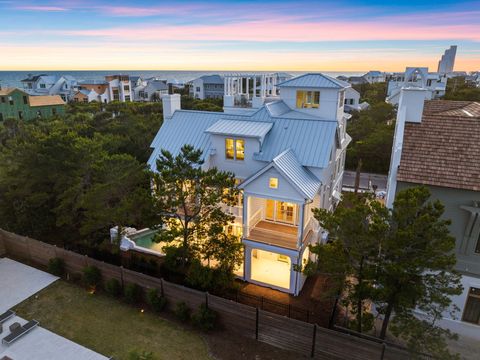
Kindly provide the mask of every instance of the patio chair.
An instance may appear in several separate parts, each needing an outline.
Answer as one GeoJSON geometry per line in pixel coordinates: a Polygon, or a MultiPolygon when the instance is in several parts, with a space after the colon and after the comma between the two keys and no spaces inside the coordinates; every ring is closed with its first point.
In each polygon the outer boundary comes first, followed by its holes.
{"type": "Polygon", "coordinates": [[[2,343],[8,345],[12,343],[30,331],[37,326],[38,326],[39,322],[35,320],[31,320],[26,324],[17,328],[16,328],[7,336],[2,339],[2,343]]]}
{"type": "Polygon", "coordinates": [[[1,324],[6,321],[10,318],[14,316],[15,316],[15,312],[11,311],[13,310],[9,310],[4,313],[0,315],[0,324],[1,324]]]}

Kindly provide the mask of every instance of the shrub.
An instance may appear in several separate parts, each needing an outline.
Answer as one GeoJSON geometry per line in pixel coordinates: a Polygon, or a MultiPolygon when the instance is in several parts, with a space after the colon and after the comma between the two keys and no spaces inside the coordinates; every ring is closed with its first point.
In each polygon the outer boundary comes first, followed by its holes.
{"type": "Polygon", "coordinates": [[[200,329],[204,331],[214,330],[216,324],[217,314],[216,312],[208,308],[205,304],[201,304],[199,308],[197,313],[192,316],[192,321],[195,326],[200,329]]]}
{"type": "Polygon", "coordinates": [[[192,287],[199,290],[220,294],[232,289],[234,286],[234,274],[223,269],[219,268],[211,268],[204,266],[198,261],[193,261],[190,266],[187,273],[186,280],[187,284],[192,287]]]}
{"type": "Polygon", "coordinates": [[[87,286],[94,289],[99,285],[100,285],[101,279],[101,273],[99,269],[97,267],[93,266],[86,266],[83,271],[83,280],[86,286],[87,286]]]}
{"type": "Polygon", "coordinates": [[[183,322],[187,322],[190,318],[190,315],[191,311],[188,307],[185,302],[178,302],[176,305],[174,313],[175,313],[175,315],[179,320],[183,322]]]}
{"type": "Polygon", "coordinates": [[[124,293],[125,299],[128,303],[133,304],[137,304],[141,301],[142,293],[142,289],[139,285],[132,283],[125,285],[124,293]]]}
{"type": "Polygon", "coordinates": [[[149,289],[147,292],[146,296],[146,300],[148,304],[155,312],[159,312],[163,311],[166,306],[167,302],[166,298],[162,296],[159,296],[158,291],[157,289],[149,289]]]}
{"type": "Polygon", "coordinates": [[[120,282],[116,279],[109,279],[105,284],[105,289],[108,294],[114,297],[119,297],[121,293],[121,286],[120,282]]]}
{"type": "Polygon", "coordinates": [[[48,271],[52,274],[60,277],[64,275],[65,273],[65,264],[63,259],[56,257],[51,259],[50,258],[48,265],[48,271]]]}

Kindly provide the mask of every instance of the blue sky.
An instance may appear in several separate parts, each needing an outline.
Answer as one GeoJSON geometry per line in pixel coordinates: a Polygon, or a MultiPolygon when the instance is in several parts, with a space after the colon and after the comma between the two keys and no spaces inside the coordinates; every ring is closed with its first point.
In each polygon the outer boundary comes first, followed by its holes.
{"type": "Polygon", "coordinates": [[[2,57],[0,70],[59,69],[134,69],[221,70],[322,70],[357,71],[375,69],[390,71],[401,70],[408,66],[427,66],[434,69],[443,51],[452,44],[458,45],[456,70],[478,70],[480,66],[480,1],[404,1],[399,4],[386,5],[384,1],[253,1],[249,0],[233,1],[117,1],[65,0],[36,1],[0,0],[0,53],[2,57]]]}

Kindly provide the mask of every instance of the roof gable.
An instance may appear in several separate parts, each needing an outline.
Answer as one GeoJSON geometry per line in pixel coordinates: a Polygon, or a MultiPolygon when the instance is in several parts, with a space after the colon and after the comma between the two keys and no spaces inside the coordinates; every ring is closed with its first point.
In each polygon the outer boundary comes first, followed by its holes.
{"type": "Polygon", "coordinates": [[[276,86],[281,87],[287,87],[310,88],[321,88],[342,89],[348,86],[342,81],[321,73],[309,73],[288,80],[281,83],[276,86]]]}
{"type": "Polygon", "coordinates": [[[321,181],[306,168],[301,165],[295,156],[294,152],[290,149],[287,149],[276,157],[266,166],[250,177],[245,180],[239,187],[245,189],[253,182],[270,169],[275,168],[304,199],[313,199],[317,193],[321,185],[321,181]]]}

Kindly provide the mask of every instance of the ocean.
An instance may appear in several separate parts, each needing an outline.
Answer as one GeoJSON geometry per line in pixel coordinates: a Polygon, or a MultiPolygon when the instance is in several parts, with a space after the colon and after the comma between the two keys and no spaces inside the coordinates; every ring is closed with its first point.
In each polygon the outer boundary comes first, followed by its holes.
{"type": "MultiPolygon", "coordinates": [[[[84,80],[103,80],[105,75],[122,74],[126,74],[134,76],[140,76],[145,78],[156,77],[170,81],[176,81],[182,83],[189,81],[204,75],[218,74],[253,73],[266,73],[268,72],[254,71],[256,72],[248,71],[184,71],[142,70],[138,71],[120,70],[88,71],[35,71],[0,71],[0,85],[4,87],[17,87],[22,88],[21,80],[27,78],[29,74],[67,75],[70,75],[79,81],[84,80]]],[[[327,72],[321,72],[330,76],[335,77],[340,75],[351,76],[363,75],[363,72],[327,72]]],[[[295,76],[303,74],[307,72],[291,71],[284,71],[295,76]]]]}

